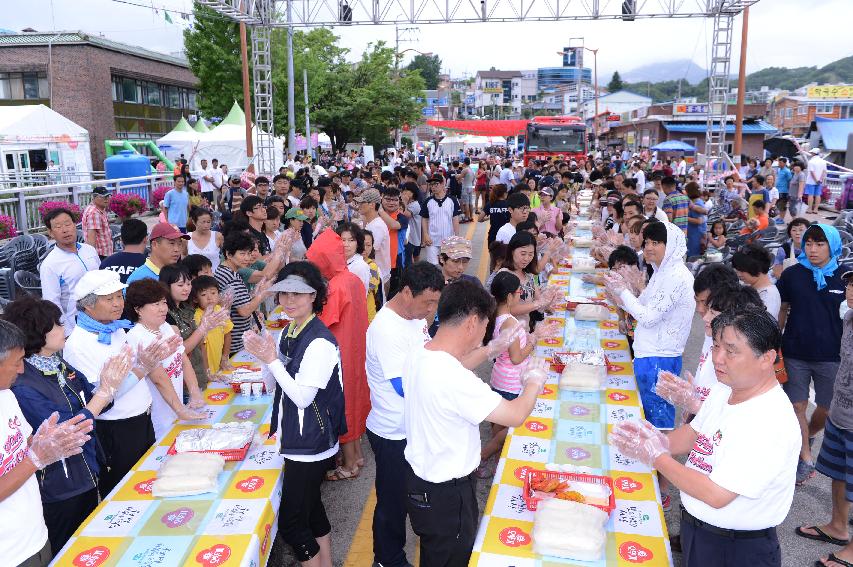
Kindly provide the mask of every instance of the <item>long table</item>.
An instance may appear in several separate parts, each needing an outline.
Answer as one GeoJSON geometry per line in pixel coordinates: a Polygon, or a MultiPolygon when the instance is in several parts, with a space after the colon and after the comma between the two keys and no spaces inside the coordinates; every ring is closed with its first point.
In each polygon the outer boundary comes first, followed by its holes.
{"type": "MultiPolygon", "coordinates": [[[[611,307],[610,320],[599,322],[576,321],[570,311],[557,312],[548,318],[563,323],[563,335],[556,340],[538,343],[536,350],[538,355],[549,357],[554,352],[586,350],[598,346],[603,348],[611,364],[605,390],[597,392],[561,391],[557,385],[559,376],[553,371],[530,416],[520,427],[509,429],[478,532],[470,565],[484,567],[614,566],[641,565],[656,567],[673,564],[656,475],[650,468],[621,454],[607,444],[607,435],[615,423],[640,418],[643,414],[626,338],[619,331],[615,309],[611,307]],[[545,469],[548,463],[586,467],[591,474],[610,476],[613,481],[616,505],[606,526],[607,542],[605,558],[593,563],[537,555],[533,550],[532,535],[534,513],[527,509],[522,496],[523,480],[528,469],[545,469]]],[[[603,288],[585,283],[570,268],[557,268],[549,279],[549,284],[561,287],[571,296],[597,297],[603,293],[603,288]]],[[[576,248],[572,257],[589,256],[589,249],[576,248]]],[[[577,231],[578,235],[589,236],[588,231],[577,231]]]]}
{"type": "MultiPolygon", "coordinates": [[[[53,561],[52,565],[75,567],[145,566],[260,567],[266,565],[277,530],[276,518],[281,498],[282,457],[275,451],[274,440],[266,440],[269,430],[272,395],[249,397],[234,392],[229,385],[214,382],[204,391],[208,419],[176,424],[167,435],[152,447],[87,519],[53,561]],[[244,460],[226,463],[216,492],[181,498],[153,498],[151,488],[169,447],[182,430],[233,421],[251,421],[257,424],[262,443],[256,439],[244,460]]],[[[236,364],[250,365],[251,356],[241,353],[234,357],[236,364]]]]}

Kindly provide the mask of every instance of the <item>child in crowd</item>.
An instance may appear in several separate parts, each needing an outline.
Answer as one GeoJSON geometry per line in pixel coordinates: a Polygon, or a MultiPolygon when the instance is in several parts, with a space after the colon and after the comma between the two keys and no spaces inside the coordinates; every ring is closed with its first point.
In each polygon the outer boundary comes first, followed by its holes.
{"type": "Polygon", "coordinates": [[[375,261],[374,240],[372,232],[368,230],[363,230],[364,238],[364,248],[362,255],[370,270],[370,276],[367,300],[368,320],[372,321],[381,305],[384,302],[382,298],[382,289],[379,269],[375,261]]]}
{"type": "MultiPolygon", "coordinates": [[[[221,371],[231,369],[229,355],[231,344],[231,332],[234,324],[229,320],[208,332],[204,340],[205,352],[207,359],[209,375],[213,376],[221,371]]],[[[202,275],[193,279],[190,300],[196,308],[194,315],[195,323],[199,324],[204,313],[208,308],[213,308],[215,312],[219,311],[223,308],[219,305],[220,295],[216,280],[212,276],[202,275]]]]}
{"type": "Polygon", "coordinates": [[[181,263],[186,269],[189,274],[191,281],[200,276],[213,276],[213,269],[211,260],[205,256],[200,254],[189,254],[181,260],[181,263]]]}
{"type": "Polygon", "coordinates": [[[711,248],[719,250],[726,246],[727,241],[726,234],[726,227],[724,221],[720,220],[716,220],[712,224],[706,236],[706,249],[711,248]]]}
{"type": "Polygon", "coordinates": [[[754,218],[748,220],[745,227],[740,232],[741,235],[746,235],[766,229],[769,224],[769,217],[767,213],[767,207],[766,202],[760,199],[753,202],[752,207],[755,214],[754,218]]]}

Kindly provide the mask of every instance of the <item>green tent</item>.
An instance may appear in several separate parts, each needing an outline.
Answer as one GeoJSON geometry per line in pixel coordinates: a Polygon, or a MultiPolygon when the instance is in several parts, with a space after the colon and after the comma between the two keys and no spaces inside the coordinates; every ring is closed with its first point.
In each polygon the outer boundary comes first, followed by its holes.
{"type": "Polygon", "coordinates": [[[194,131],[201,133],[206,133],[210,131],[209,127],[207,125],[203,119],[199,118],[196,123],[194,127],[194,131]]]}

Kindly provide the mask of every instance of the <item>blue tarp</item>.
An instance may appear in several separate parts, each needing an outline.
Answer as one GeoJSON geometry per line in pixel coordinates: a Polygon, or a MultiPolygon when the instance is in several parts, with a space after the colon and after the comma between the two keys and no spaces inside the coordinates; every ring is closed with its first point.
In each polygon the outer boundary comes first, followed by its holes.
{"type": "Polygon", "coordinates": [[[853,119],[834,119],[817,116],[815,122],[822,139],[822,144],[827,150],[845,152],[847,149],[848,138],[849,134],[853,133],[853,119]]]}
{"type": "MultiPolygon", "coordinates": [[[[664,122],[665,129],[670,132],[689,133],[705,133],[707,128],[707,122],[664,122]]],[[[777,133],[777,129],[770,124],[762,120],[746,123],[743,123],[743,134],[759,134],[772,135],[777,133]]],[[[727,123],[726,128],[726,134],[734,134],[735,130],[735,125],[731,123],[727,123]]]]}

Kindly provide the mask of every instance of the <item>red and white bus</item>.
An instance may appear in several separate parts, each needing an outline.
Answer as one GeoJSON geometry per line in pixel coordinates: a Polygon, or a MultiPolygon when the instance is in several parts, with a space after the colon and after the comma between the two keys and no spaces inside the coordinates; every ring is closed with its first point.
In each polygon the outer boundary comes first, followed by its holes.
{"type": "Polygon", "coordinates": [[[584,159],[587,154],[587,133],[586,125],[579,116],[541,116],[532,118],[527,127],[524,154],[524,165],[527,166],[531,160],[547,159],[551,157],[568,160],[572,159],[579,160],[584,159]]]}

